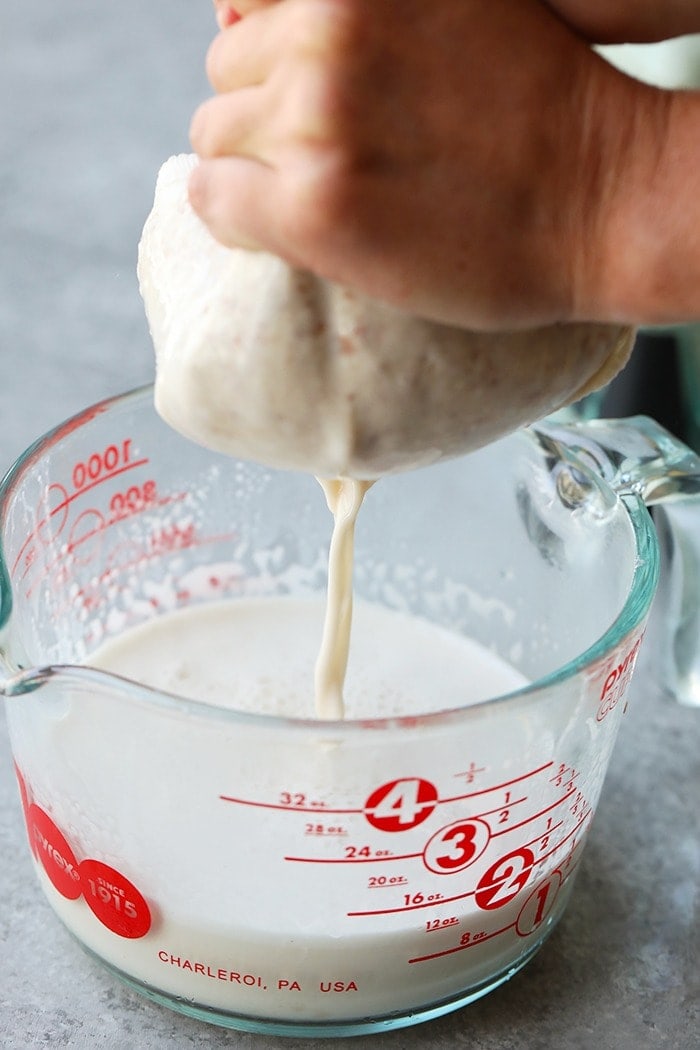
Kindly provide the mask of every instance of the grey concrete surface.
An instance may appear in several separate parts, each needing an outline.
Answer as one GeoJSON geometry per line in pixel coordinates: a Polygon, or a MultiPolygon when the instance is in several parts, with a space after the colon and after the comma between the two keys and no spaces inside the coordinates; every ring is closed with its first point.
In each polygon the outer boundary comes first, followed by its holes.
{"type": "MultiPolygon", "coordinates": [[[[689,1050],[700,1045],[698,1008],[700,1003],[700,712],[674,706],[654,685],[645,660],[639,670],[574,897],[564,921],[540,955],[507,986],[473,1006],[428,1025],[381,1036],[311,1042],[228,1032],[186,1019],[147,1002],[119,984],[81,951],[53,916],[35,881],[28,854],[4,720],[0,732],[0,1045],[11,1050],[45,1046],[95,1050],[166,1050],[192,1047],[261,1050],[358,1046],[398,1050],[689,1050]]],[[[207,0],[125,0],[113,5],[74,0],[39,5],[0,0],[0,465],[4,468],[40,433],[88,404],[152,378],[152,357],[134,275],[136,242],[150,204],[156,168],[167,155],[187,148],[188,116],[207,91],[202,59],[214,26],[207,0]]]]}

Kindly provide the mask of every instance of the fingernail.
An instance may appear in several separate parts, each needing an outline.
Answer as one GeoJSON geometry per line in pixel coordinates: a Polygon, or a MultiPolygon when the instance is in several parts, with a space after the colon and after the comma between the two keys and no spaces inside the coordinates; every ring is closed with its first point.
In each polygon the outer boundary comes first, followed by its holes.
{"type": "Polygon", "coordinates": [[[217,19],[220,29],[224,30],[234,24],[242,18],[234,9],[228,6],[224,7],[219,9],[217,13],[217,19]]]}

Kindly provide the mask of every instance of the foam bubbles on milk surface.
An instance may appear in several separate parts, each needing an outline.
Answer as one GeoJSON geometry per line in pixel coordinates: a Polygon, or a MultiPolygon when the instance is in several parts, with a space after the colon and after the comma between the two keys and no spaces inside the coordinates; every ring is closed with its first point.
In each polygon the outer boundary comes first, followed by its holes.
{"type": "MultiPolygon", "coordinates": [[[[280,597],[212,602],[158,617],[105,644],[91,656],[91,664],[129,677],[152,687],[220,707],[265,714],[305,718],[313,716],[313,688],[310,676],[324,613],[323,596],[304,598],[280,597]]],[[[419,618],[361,601],[355,604],[352,651],[346,690],[346,717],[366,719],[417,714],[463,706],[525,686],[524,677],[476,642],[419,618]]]]}

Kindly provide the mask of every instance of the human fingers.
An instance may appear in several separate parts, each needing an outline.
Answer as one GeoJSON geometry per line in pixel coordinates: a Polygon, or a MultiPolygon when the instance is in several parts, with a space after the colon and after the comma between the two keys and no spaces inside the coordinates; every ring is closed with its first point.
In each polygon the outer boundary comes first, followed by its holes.
{"type": "Polygon", "coordinates": [[[201,104],[194,114],[190,127],[190,140],[193,148],[200,158],[212,158],[230,155],[255,157],[267,163],[272,159],[266,155],[265,144],[260,135],[263,125],[260,93],[256,86],[214,96],[201,104]]]}
{"type": "Polygon", "coordinates": [[[278,194],[278,175],[274,169],[254,159],[245,157],[227,157],[201,161],[191,174],[189,182],[189,200],[194,210],[205,223],[214,237],[227,247],[240,247],[257,251],[263,247],[274,250],[269,241],[269,228],[275,224],[273,214],[278,194]]]}
{"type": "MultiPolygon", "coordinates": [[[[358,43],[358,26],[363,22],[364,3],[360,0],[347,5],[329,0],[269,0],[252,9],[237,23],[214,39],[207,54],[207,73],[214,89],[223,92],[262,81],[273,68],[280,68],[290,59],[296,67],[303,65],[321,65],[331,77],[338,77],[353,60],[358,43]]],[[[359,35],[364,38],[367,34],[363,26],[359,35]]]]}
{"type": "Polygon", "coordinates": [[[228,30],[215,37],[208,50],[206,60],[206,71],[214,90],[221,93],[263,82],[271,69],[276,63],[285,43],[285,20],[275,17],[274,13],[260,10],[239,21],[228,30]]]}

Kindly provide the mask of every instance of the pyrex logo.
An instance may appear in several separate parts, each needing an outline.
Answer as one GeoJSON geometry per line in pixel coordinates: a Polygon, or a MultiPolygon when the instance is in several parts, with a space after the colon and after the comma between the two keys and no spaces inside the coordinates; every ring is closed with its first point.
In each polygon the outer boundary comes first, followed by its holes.
{"type": "Polygon", "coordinates": [[[46,813],[33,802],[28,809],[28,825],[35,852],[51,882],[62,895],[68,899],[75,900],[81,896],[82,889],[77,860],[67,840],[46,813]]]}
{"type": "Polygon", "coordinates": [[[612,667],[606,677],[601,690],[600,699],[596,719],[600,722],[613,711],[625,694],[633,673],[636,661],[644,635],[643,632],[632,646],[624,655],[621,662],[612,667]]]}
{"type": "Polygon", "coordinates": [[[120,937],[134,939],[145,936],[151,928],[152,916],[148,903],[133,883],[122,873],[101,860],[89,858],[79,860],[69,841],[48,813],[32,799],[33,791],[19,769],[15,766],[33,855],[55,890],[66,899],[77,902],[81,897],[101,924],[120,937]]]}
{"type": "Polygon", "coordinates": [[[46,855],[46,859],[52,862],[68,876],[76,882],[80,882],[80,877],[73,863],[67,859],[48,841],[37,827],[34,828],[35,840],[40,850],[43,850],[46,855]]]}

